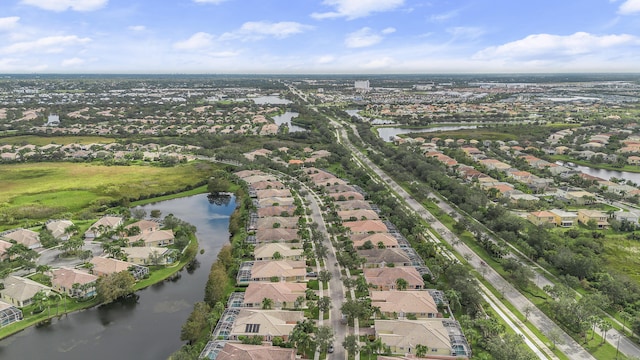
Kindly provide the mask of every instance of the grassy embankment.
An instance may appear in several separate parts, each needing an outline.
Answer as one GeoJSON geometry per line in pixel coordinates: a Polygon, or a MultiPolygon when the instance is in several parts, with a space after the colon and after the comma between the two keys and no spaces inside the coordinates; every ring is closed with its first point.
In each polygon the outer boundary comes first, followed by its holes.
{"type": "Polygon", "coordinates": [[[0,138],[0,145],[6,145],[4,144],[14,145],[33,144],[31,145],[42,146],[52,144],[65,145],[74,143],[87,145],[90,144],[108,144],[117,141],[113,138],[94,136],[47,136],[25,135],[23,136],[17,136],[2,138],[0,138]]]}
{"type": "MultiPolygon", "coordinates": [[[[161,193],[174,192],[205,180],[212,167],[207,164],[191,164],[178,167],[182,171],[176,171],[176,168],[159,168],[144,166],[110,167],[88,164],[58,163],[7,165],[0,166],[0,182],[7,185],[0,188],[0,198],[3,202],[1,211],[20,206],[45,205],[49,202],[61,204],[72,214],[82,210],[86,206],[90,206],[92,201],[99,197],[99,188],[104,185],[104,175],[115,169],[115,173],[129,169],[132,176],[119,176],[119,183],[121,187],[135,186],[157,180],[148,180],[147,177],[154,179],[158,177],[166,179],[166,184],[159,185],[154,189],[160,189],[161,193]],[[84,185],[86,190],[67,189],[84,185]],[[44,195],[32,194],[35,188],[44,195]],[[25,175],[24,181],[19,181],[20,174],[25,175]],[[68,183],[62,180],[69,177],[68,183]]],[[[65,314],[98,305],[99,301],[95,298],[87,301],[76,301],[72,299],[60,297],[54,300],[50,300],[48,306],[41,312],[37,310],[35,304],[22,308],[25,319],[0,329],[0,339],[20,331],[26,328],[65,314]]],[[[151,276],[136,283],[134,289],[139,290],[170,277],[186,265],[197,252],[198,246],[197,239],[193,236],[181,261],[169,267],[157,267],[152,269],[151,276]]],[[[201,186],[190,190],[169,195],[145,199],[136,204],[156,202],[206,192],[206,186],[201,186]]],[[[139,195],[151,196],[150,192],[139,195]]],[[[82,224],[88,221],[77,221],[82,224]]]]}
{"type": "Polygon", "coordinates": [[[123,199],[144,199],[148,202],[166,200],[166,198],[151,198],[157,195],[185,196],[174,194],[182,190],[190,190],[194,193],[200,193],[205,190],[201,186],[194,191],[193,186],[204,182],[215,167],[214,164],[195,162],[174,167],[132,166],[106,166],[89,163],[36,163],[0,165],[0,207],[0,231],[57,217],[77,218],[92,217],[93,213],[103,211],[110,205],[123,199]]]}

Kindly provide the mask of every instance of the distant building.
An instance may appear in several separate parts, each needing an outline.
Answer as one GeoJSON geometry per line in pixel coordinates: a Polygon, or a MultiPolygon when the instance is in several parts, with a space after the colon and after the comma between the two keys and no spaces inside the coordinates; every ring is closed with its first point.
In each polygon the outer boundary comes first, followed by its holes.
{"type": "Polygon", "coordinates": [[[59,126],[60,124],[60,120],[59,115],[51,114],[48,117],[47,121],[46,126],[59,126]]]}
{"type": "Polygon", "coordinates": [[[354,86],[355,89],[358,90],[362,90],[366,91],[370,90],[370,84],[369,80],[363,80],[359,81],[355,81],[354,86]]]}

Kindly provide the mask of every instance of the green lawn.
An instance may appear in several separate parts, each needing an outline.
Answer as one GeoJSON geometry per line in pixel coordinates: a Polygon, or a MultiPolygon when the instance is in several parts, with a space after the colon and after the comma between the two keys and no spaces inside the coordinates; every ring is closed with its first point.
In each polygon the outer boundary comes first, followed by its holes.
{"type": "MultiPolygon", "coordinates": [[[[175,192],[204,182],[216,165],[202,162],[194,162],[173,167],[135,166],[106,166],[89,163],[43,163],[9,164],[0,165],[0,224],[0,230],[11,227],[26,219],[39,221],[64,214],[71,217],[83,211],[94,211],[105,205],[124,198],[129,199],[145,198],[175,192]]],[[[205,188],[198,188],[194,193],[201,193],[205,188]]]]}
{"type": "Polygon", "coordinates": [[[106,144],[115,142],[114,138],[95,136],[48,136],[48,137],[32,135],[27,135],[25,136],[19,136],[0,138],[0,145],[8,144],[13,145],[31,144],[33,145],[42,146],[50,144],[54,144],[65,145],[73,143],[82,144],[106,144]]]}

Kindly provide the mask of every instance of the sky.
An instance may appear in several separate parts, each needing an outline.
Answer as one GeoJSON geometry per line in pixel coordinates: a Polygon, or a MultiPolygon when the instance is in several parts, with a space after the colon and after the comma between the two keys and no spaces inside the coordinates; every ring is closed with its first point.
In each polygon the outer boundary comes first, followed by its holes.
{"type": "Polygon", "coordinates": [[[291,74],[480,73],[627,72],[640,72],[640,0],[247,0],[0,0],[0,73],[194,73],[291,74]]]}

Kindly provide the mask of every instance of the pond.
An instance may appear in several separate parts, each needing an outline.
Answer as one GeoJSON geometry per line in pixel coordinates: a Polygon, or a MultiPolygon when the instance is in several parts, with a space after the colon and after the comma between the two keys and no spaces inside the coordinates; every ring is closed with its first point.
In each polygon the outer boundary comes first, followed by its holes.
{"type": "Polygon", "coordinates": [[[387,142],[391,142],[397,136],[401,134],[418,133],[429,133],[441,131],[452,131],[464,129],[476,129],[478,125],[463,125],[459,126],[441,126],[425,128],[411,128],[389,127],[381,127],[377,128],[378,134],[383,140],[387,142]]]}
{"type": "Polygon", "coordinates": [[[116,302],[106,306],[101,306],[70,314],[45,326],[33,327],[0,341],[0,359],[35,359],[46,358],[51,360],[84,359],[104,360],[121,359],[166,359],[184,343],[180,339],[181,327],[192,310],[194,303],[203,300],[205,286],[210,268],[222,246],[229,242],[229,217],[235,208],[235,198],[217,199],[217,204],[210,201],[205,194],[147,205],[143,207],[149,214],[152,209],[160,210],[163,216],[171,214],[196,226],[200,248],[205,250],[205,254],[198,254],[195,263],[179,272],[175,279],[166,281],[137,292],[137,299],[116,302]]]}
{"type": "Polygon", "coordinates": [[[273,117],[274,120],[276,125],[280,126],[280,125],[285,123],[288,125],[289,131],[290,132],[295,132],[306,131],[306,129],[302,127],[294,125],[291,124],[291,120],[299,115],[297,112],[292,112],[288,111],[283,114],[276,116],[273,117]]]}

